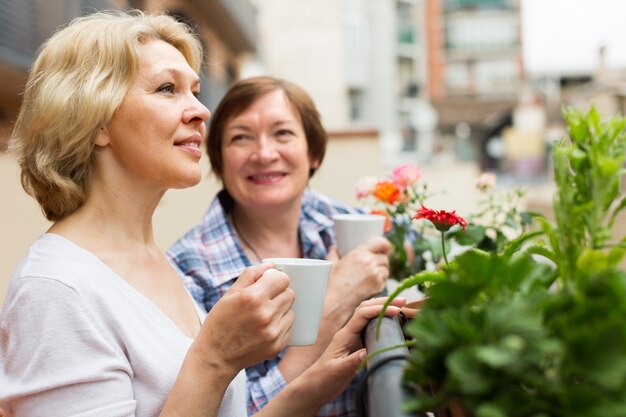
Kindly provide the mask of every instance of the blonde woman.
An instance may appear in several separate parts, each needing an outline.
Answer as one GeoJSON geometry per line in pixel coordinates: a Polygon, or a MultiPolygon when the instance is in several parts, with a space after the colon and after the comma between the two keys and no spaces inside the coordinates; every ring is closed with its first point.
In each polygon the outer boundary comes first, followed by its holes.
{"type": "MultiPolygon", "coordinates": [[[[209,111],[197,99],[200,87],[198,74],[202,53],[199,43],[186,26],[169,17],[129,13],[100,13],[77,19],[51,37],[43,46],[32,68],[10,146],[20,163],[22,185],[38,202],[52,225],[31,247],[12,278],[0,318],[0,406],[8,416],[246,416],[244,368],[279,353],[288,341],[293,315],[290,310],[294,295],[288,288],[289,278],[266,264],[248,268],[206,317],[197,309],[178,276],[153,241],[152,215],[166,189],[194,186],[201,178],[199,162],[209,111]]],[[[321,358],[258,415],[287,416],[312,416],[319,407],[347,386],[364,353],[359,341],[359,330],[380,310],[380,300],[364,304],[337,335],[321,358]]]]}

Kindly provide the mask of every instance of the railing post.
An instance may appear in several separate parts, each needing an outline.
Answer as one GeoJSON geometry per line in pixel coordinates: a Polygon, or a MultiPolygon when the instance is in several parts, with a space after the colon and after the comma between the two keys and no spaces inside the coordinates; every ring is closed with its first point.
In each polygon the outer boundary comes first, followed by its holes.
{"type": "MultiPolygon", "coordinates": [[[[407,348],[403,346],[376,355],[368,361],[367,372],[367,381],[363,382],[368,386],[364,404],[367,408],[361,417],[411,417],[401,409],[405,400],[410,394],[408,389],[403,383],[403,373],[409,353],[407,348]]],[[[379,338],[375,336],[377,319],[371,320],[366,327],[364,336],[365,346],[369,354],[380,349],[404,343],[405,339],[398,317],[391,318],[384,317],[381,325],[379,338]]]]}

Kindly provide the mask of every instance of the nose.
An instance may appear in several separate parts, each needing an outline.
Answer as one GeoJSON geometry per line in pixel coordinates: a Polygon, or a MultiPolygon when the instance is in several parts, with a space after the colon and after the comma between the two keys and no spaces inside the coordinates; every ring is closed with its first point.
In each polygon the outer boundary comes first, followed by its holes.
{"type": "Polygon", "coordinates": [[[257,145],[256,149],[252,152],[252,159],[263,163],[273,161],[278,155],[277,148],[276,150],[275,143],[266,135],[260,135],[257,139],[257,145]]]}
{"type": "Polygon", "coordinates": [[[198,122],[205,122],[210,118],[211,114],[207,107],[203,105],[197,97],[192,94],[189,103],[186,109],[183,114],[183,119],[185,123],[198,122]]]}

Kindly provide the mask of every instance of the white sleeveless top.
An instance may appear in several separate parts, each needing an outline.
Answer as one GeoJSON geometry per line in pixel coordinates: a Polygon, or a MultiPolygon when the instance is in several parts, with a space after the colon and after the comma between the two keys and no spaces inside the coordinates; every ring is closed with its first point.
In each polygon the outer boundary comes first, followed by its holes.
{"type": "MultiPolygon", "coordinates": [[[[0,405],[8,416],[97,416],[107,417],[126,416],[149,417],[158,415],[176,379],[184,357],[192,341],[154,304],[92,254],[59,235],[45,234],[33,244],[12,278],[0,317],[0,405]]],[[[245,372],[241,371],[229,385],[219,413],[219,417],[247,417],[245,372]]]]}

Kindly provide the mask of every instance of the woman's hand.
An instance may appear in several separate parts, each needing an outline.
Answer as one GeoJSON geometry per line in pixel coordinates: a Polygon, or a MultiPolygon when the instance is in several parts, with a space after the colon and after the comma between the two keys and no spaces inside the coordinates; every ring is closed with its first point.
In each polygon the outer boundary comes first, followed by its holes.
{"type": "MultiPolygon", "coordinates": [[[[288,416],[294,415],[303,416],[314,415],[321,406],[336,397],[345,390],[352,380],[356,371],[366,356],[366,351],[363,347],[361,340],[361,333],[369,321],[379,314],[387,297],[366,300],[357,307],[353,316],[341,330],[336,333],[329,345],[318,360],[297,378],[290,382],[284,390],[257,415],[288,416]]],[[[400,297],[393,300],[384,315],[391,317],[399,314],[406,301],[400,297]]]]}
{"type": "Polygon", "coordinates": [[[385,237],[376,237],[366,241],[339,259],[335,248],[331,246],[327,259],[334,263],[329,284],[328,297],[334,300],[349,305],[352,310],[363,301],[381,292],[385,287],[386,280],[389,276],[389,253],[392,245],[385,237]]]}
{"type": "Polygon", "coordinates": [[[294,293],[289,287],[289,277],[284,273],[272,268],[273,264],[267,263],[246,269],[233,285],[211,310],[206,317],[200,332],[191,348],[200,360],[227,367],[233,372],[233,377],[242,369],[248,367],[268,358],[276,356],[288,343],[294,318],[291,307],[295,297],[294,293]]]}
{"type": "MultiPolygon", "coordinates": [[[[358,367],[365,358],[366,352],[362,344],[361,333],[370,320],[376,318],[382,309],[387,297],[379,297],[364,301],[357,307],[353,316],[348,322],[333,338],[330,344],[321,357],[313,366],[318,366],[323,370],[322,375],[328,379],[328,384],[332,385],[331,380],[338,379],[335,383],[338,389],[337,394],[344,390],[352,379],[358,367]]],[[[400,297],[392,300],[385,312],[385,316],[392,317],[399,315],[406,303],[406,299],[400,297]]]]}

